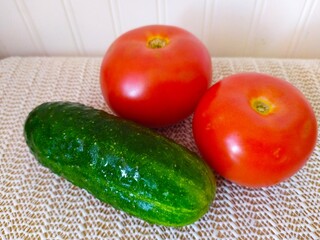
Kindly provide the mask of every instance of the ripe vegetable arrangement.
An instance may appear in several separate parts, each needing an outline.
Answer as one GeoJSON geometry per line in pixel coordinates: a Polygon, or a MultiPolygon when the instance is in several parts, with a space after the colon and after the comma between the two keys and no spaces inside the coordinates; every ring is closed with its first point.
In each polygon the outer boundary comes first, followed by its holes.
{"type": "Polygon", "coordinates": [[[300,91],[287,82],[271,76],[255,73],[236,74],[219,81],[208,90],[212,77],[211,59],[204,45],[190,33],[177,27],[158,25],[153,25],[132,30],[119,37],[108,50],[101,65],[100,79],[102,94],[111,108],[119,117],[77,103],[63,102],[45,103],[35,108],[29,115],[25,124],[25,139],[31,151],[41,164],[80,187],[85,189],[101,200],[119,209],[152,223],[168,226],[183,226],[194,222],[207,212],[214,198],[216,188],[214,176],[209,166],[223,177],[243,186],[258,187],[274,185],[290,177],[302,167],[310,156],[316,144],[317,132],[317,122],[310,105],[300,91]],[[158,127],[174,124],[193,113],[193,135],[204,161],[187,149],[145,127],[158,127]]]}

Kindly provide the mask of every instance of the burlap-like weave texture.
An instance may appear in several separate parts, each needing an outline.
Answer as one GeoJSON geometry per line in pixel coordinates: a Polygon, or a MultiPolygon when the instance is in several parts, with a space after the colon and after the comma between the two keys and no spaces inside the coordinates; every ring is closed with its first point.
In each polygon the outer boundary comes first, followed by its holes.
{"type": "MultiPolygon", "coordinates": [[[[152,225],[114,209],[109,205],[101,202],[86,192],[53,173],[39,164],[28,150],[23,135],[23,124],[29,112],[36,106],[46,101],[75,101],[110,112],[101,95],[99,83],[99,73],[101,58],[48,58],[32,57],[28,58],[12,57],[0,61],[0,238],[5,239],[214,239],[218,238],[229,239],[320,239],[320,149],[319,139],[313,154],[305,166],[293,177],[277,186],[259,189],[249,189],[235,185],[217,176],[218,185],[216,198],[207,214],[194,224],[180,228],[171,228],[152,225]]],[[[286,79],[300,89],[310,101],[319,120],[320,112],[320,60],[261,59],[247,58],[213,58],[214,77],[212,83],[237,72],[262,72],[286,79]]],[[[191,133],[192,115],[182,122],[174,126],[156,130],[184,145],[193,151],[198,152],[191,133]]]]}

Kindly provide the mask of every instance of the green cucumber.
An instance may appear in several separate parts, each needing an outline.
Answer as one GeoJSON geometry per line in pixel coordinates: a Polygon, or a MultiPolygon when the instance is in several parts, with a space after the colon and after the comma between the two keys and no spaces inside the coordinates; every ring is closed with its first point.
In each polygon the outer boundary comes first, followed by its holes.
{"type": "Polygon", "coordinates": [[[40,105],[30,112],[25,122],[24,131],[26,142],[36,159],[43,165],[55,173],[71,182],[75,185],[86,190],[101,201],[150,223],[167,226],[184,226],[195,222],[207,212],[215,196],[216,186],[214,175],[208,165],[194,153],[171,140],[149,129],[99,110],[78,103],[64,102],[49,102],[40,105]]]}

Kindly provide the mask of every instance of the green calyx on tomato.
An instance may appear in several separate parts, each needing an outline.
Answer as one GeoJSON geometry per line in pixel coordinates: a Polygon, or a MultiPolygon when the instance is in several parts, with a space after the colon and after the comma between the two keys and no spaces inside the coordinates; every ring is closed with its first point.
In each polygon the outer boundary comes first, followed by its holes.
{"type": "Polygon", "coordinates": [[[169,39],[164,37],[158,36],[154,36],[156,37],[150,37],[147,42],[147,46],[150,48],[154,49],[163,48],[169,44],[169,39]]]}
{"type": "Polygon", "coordinates": [[[251,101],[251,106],[253,110],[262,115],[267,115],[272,113],[275,107],[272,103],[272,102],[267,99],[268,98],[262,97],[258,97],[260,98],[253,98],[251,101]]]}

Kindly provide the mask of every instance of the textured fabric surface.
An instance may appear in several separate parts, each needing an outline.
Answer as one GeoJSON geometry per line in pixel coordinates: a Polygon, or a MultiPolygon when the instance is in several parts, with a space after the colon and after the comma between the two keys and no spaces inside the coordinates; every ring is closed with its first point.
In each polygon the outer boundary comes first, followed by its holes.
{"type": "MultiPolygon", "coordinates": [[[[207,214],[194,224],[180,228],[171,228],[152,225],[119,211],[96,199],[85,191],[74,186],[62,178],[57,176],[39,164],[28,150],[23,137],[23,125],[28,113],[36,106],[46,101],[54,101],[58,100],[75,101],[111,112],[104,102],[100,92],[99,79],[100,58],[26,58],[12,57],[0,61],[0,239],[217,239],[320,239],[320,146],[319,139],[313,154],[305,166],[293,177],[277,186],[259,189],[249,189],[235,185],[217,176],[218,185],[216,198],[207,214]]],[[[259,59],[247,58],[213,58],[214,77],[213,82],[237,72],[253,71],[266,73],[286,79],[300,89],[310,101],[319,120],[320,114],[320,60],[259,59]]],[[[191,117],[174,126],[157,130],[161,133],[197,152],[192,136],[191,117]]]]}

